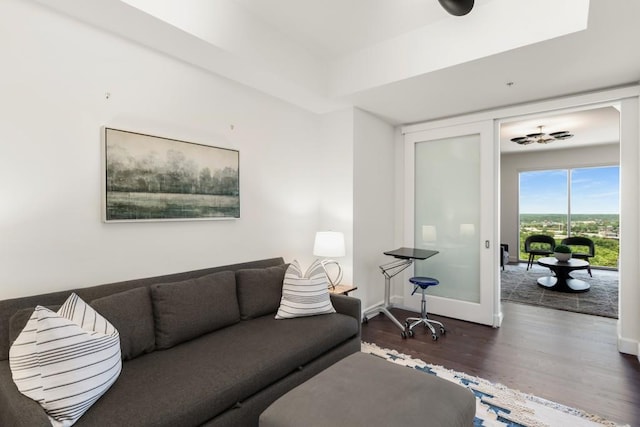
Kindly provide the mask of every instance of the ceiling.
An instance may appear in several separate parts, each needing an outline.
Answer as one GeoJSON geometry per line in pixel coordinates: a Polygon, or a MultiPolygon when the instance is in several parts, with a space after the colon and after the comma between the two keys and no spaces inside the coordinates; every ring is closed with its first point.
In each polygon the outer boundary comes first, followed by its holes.
{"type": "MultiPolygon", "coordinates": [[[[637,84],[640,80],[640,55],[635,54],[637,40],[640,40],[640,1],[612,0],[591,0],[589,7],[589,22],[586,30],[518,48],[412,78],[351,96],[351,101],[359,107],[400,123],[415,122],[501,107],[630,84],[637,84]]],[[[545,25],[543,20],[537,25],[545,25]]]]}
{"type": "MultiPolygon", "coordinates": [[[[296,39],[313,54],[328,59],[344,55],[446,18],[447,14],[436,1],[414,0],[324,0],[320,1],[272,0],[234,0],[246,10],[288,36],[296,39]]],[[[488,0],[478,0],[479,5],[488,0]]]]}
{"type": "MultiPolygon", "coordinates": [[[[96,26],[317,113],[324,113],[352,106],[368,111],[396,126],[640,82],[640,56],[636,53],[640,32],[640,0],[476,0],[474,9],[464,17],[449,16],[435,0],[183,0],[93,0],[90,8],[83,0],[32,0],[96,26]]],[[[587,123],[595,117],[589,119],[567,118],[576,122],[587,123]]],[[[600,137],[605,144],[613,137],[609,134],[600,137]]],[[[577,135],[571,142],[579,141],[576,124],[571,130],[577,135]]]]}
{"type": "Polygon", "coordinates": [[[619,144],[620,136],[620,114],[617,106],[606,106],[559,114],[551,114],[536,118],[518,120],[502,124],[500,130],[500,145],[502,154],[513,153],[527,153],[545,150],[563,149],[587,146],[610,144],[619,144]],[[569,131],[574,137],[564,140],[558,140],[544,144],[534,143],[526,145],[520,145],[511,141],[511,138],[520,137],[529,134],[539,132],[539,126],[543,126],[542,131],[547,134],[559,131],[569,131]]]}

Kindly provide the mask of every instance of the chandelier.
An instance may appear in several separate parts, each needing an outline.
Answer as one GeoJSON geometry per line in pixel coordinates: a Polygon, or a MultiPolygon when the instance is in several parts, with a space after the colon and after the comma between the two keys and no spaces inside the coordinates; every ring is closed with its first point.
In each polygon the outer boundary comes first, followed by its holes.
{"type": "Polygon", "coordinates": [[[568,131],[562,131],[554,132],[547,134],[542,132],[543,126],[538,126],[540,132],[528,134],[520,137],[512,138],[511,141],[521,145],[527,145],[532,143],[536,143],[545,144],[555,141],[568,139],[575,136],[568,131]]]}

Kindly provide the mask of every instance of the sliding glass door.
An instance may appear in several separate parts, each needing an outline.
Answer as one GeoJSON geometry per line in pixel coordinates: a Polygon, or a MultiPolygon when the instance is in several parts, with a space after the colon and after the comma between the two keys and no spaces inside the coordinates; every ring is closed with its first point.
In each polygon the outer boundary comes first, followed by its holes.
{"type": "MultiPolygon", "coordinates": [[[[552,235],[558,237],[562,236],[566,237],[569,211],[568,201],[569,197],[568,176],[568,170],[545,170],[520,173],[520,203],[519,207],[520,217],[520,231],[521,253],[523,253],[524,241],[529,235],[538,234],[552,235]]],[[[521,254],[520,258],[527,258],[521,254]]]]}
{"type": "Polygon", "coordinates": [[[558,244],[564,237],[577,236],[587,237],[594,241],[596,256],[589,261],[594,266],[617,268],[619,252],[619,166],[598,167],[520,172],[520,199],[519,203],[520,221],[520,259],[527,259],[524,249],[524,240],[531,234],[544,234],[553,236],[558,244]]]}
{"type": "Polygon", "coordinates": [[[619,183],[620,178],[619,166],[571,169],[571,188],[570,199],[571,213],[569,220],[569,236],[586,236],[594,241],[596,256],[590,260],[592,265],[610,268],[617,268],[619,255],[619,208],[620,204],[619,183]]]}
{"type": "Polygon", "coordinates": [[[457,299],[475,303],[480,303],[480,277],[479,273],[480,247],[479,227],[480,211],[480,134],[476,134],[415,143],[415,208],[414,239],[415,245],[440,251],[438,256],[423,262],[417,262],[415,266],[415,274],[419,276],[433,276],[448,284],[430,289],[431,295],[457,299]]]}
{"type": "MultiPolygon", "coordinates": [[[[436,277],[441,285],[429,289],[429,312],[455,318],[499,327],[500,321],[496,284],[498,246],[494,244],[497,225],[495,210],[496,179],[497,173],[495,165],[496,151],[493,141],[493,121],[446,128],[441,128],[405,135],[406,231],[405,246],[438,251],[436,256],[415,263],[414,275],[436,277]]],[[[404,305],[415,310],[420,310],[420,295],[410,286],[404,286],[404,305]]]]}

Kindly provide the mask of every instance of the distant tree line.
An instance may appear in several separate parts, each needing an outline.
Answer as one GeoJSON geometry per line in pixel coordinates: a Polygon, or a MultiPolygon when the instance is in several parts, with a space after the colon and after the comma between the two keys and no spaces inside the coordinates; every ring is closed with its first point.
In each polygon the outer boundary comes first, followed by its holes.
{"type": "Polygon", "coordinates": [[[226,167],[221,169],[211,170],[207,167],[199,169],[196,163],[177,150],[167,150],[166,159],[162,159],[154,152],[143,158],[137,159],[131,156],[124,150],[113,150],[109,155],[107,161],[107,191],[129,192],[197,194],[218,195],[239,195],[238,168],[226,167]]]}
{"type": "MultiPolygon", "coordinates": [[[[619,234],[619,214],[571,214],[570,219],[571,223],[570,226],[572,235],[581,235],[594,236],[598,235],[609,238],[616,238],[619,234]]],[[[520,214],[520,226],[522,231],[531,231],[535,230],[541,234],[567,234],[567,228],[568,214],[520,214]]]]}

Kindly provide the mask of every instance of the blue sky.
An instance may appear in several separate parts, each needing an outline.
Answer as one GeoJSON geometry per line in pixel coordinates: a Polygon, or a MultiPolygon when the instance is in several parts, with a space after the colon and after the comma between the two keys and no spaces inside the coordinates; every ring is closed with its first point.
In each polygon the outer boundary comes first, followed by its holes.
{"type": "MultiPolygon", "coordinates": [[[[579,214],[619,214],[619,166],[607,167],[571,169],[571,183],[572,213],[579,214]]],[[[559,170],[520,172],[520,213],[567,213],[567,184],[568,170],[559,170]]]]}

